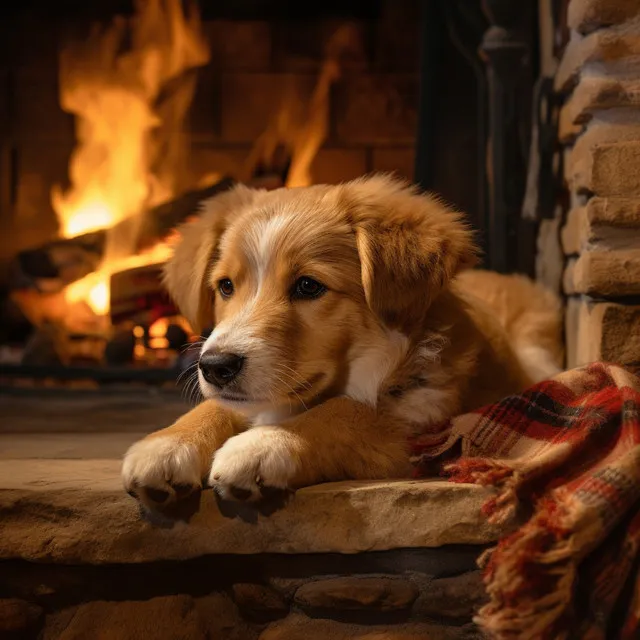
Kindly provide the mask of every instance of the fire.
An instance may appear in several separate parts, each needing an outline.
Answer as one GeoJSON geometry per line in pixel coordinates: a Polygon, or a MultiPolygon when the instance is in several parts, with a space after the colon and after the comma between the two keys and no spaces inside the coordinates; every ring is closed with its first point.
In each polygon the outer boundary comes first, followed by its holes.
{"type": "Polygon", "coordinates": [[[113,262],[104,266],[98,271],[92,273],[68,286],[65,290],[65,299],[70,303],[85,301],[96,315],[105,315],[109,312],[110,300],[110,278],[113,273],[127,269],[132,269],[140,266],[163,263],[171,257],[172,249],[170,242],[159,242],[151,249],[136,255],[132,255],[113,262]]]}
{"type": "Polygon", "coordinates": [[[171,198],[180,188],[184,139],[182,125],[193,95],[195,77],[189,72],[209,61],[208,46],[201,32],[199,18],[192,3],[185,12],[181,0],[139,0],[135,17],[130,22],[119,17],[106,29],[96,29],[87,41],[68,47],[60,58],[60,99],[63,109],[75,115],[77,143],[69,165],[70,187],[66,192],[58,186],[52,190],[52,203],[58,217],[60,236],[72,237],[101,229],[119,228],[107,232],[103,261],[99,270],[65,289],[65,298],[70,302],[85,300],[97,315],[105,315],[109,309],[109,278],[114,272],[166,259],[170,253],[167,245],[159,245],[149,252],[136,256],[138,235],[146,210],[171,198]]]}

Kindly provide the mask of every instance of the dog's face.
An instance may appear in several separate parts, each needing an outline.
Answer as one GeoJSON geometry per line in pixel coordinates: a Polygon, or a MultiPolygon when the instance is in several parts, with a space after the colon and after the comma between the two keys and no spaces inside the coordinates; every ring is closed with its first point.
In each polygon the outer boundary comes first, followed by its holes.
{"type": "Polygon", "coordinates": [[[202,393],[248,415],[267,414],[281,418],[314,405],[325,398],[343,394],[374,404],[382,377],[403,358],[432,301],[464,262],[470,260],[474,250],[466,226],[429,196],[418,196],[401,184],[386,178],[370,178],[335,187],[324,186],[268,192],[240,189],[215,199],[197,223],[183,230],[183,239],[167,269],[167,285],[185,314],[195,325],[215,327],[202,349],[198,374],[202,393]]]}

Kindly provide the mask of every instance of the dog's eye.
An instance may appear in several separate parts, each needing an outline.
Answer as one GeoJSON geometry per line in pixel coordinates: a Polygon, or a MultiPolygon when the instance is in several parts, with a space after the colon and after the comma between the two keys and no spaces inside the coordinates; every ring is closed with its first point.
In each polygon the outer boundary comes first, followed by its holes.
{"type": "Polygon", "coordinates": [[[224,278],[226,279],[221,279],[218,283],[218,289],[221,295],[226,298],[231,296],[234,292],[234,285],[230,279],[224,278]]]}
{"type": "Polygon", "coordinates": [[[298,279],[295,284],[292,292],[294,298],[303,299],[311,299],[316,298],[323,294],[326,290],[326,287],[317,281],[309,277],[303,276],[298,279]]]}

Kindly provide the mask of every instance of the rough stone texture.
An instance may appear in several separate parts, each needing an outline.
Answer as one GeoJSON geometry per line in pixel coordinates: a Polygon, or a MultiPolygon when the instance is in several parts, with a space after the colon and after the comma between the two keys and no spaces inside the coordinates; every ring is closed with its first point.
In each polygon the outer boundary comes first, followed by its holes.
{"type": "Polygon", "coordinates": [[[48,617],[42,640],[84,640],[98,637],[103,640],[141,640],[147,638],[157,640],[205,640],[209,638],[223,638],[230,640],[249,640],[258,634],[241,621],[230,599],[220,593],[197,599],[187,595],[163,596],[144,601],[127,601],[119,602],[95,601],[60,611],[48,617]]]}
{"type": "Polygon", "coordinates": [[[413,609],[414,614],[428,618],[434,618],[438,619],[447,618],[459,620],[469,620],[483,603],[487,601],[487,595],[483,584],[481,571],[473,571],[461,575],[432,580],[423,588],[421,584],[421,595],[414,604],[413,609]]]}
{"type": "Polygon", "coordinates": [[[358,143],[403,143],[412,144],[415,139],[417,123],[417,106],[418,84],[415,74],[373,74],[353,77],[336,88],[337,135],[340,140],[358,143]]]}
{"type": "Polygon", "coordinates": [[[612,226],[631,227],[640,227],[640,199],[630,198],[602,198],[594,197],[589,200],[587,204],[587,214],[590,222],[594,224],[608,224],[612,226]]]}
{"type": "Polygon", "coordinates": [[[407,580],[375,577],[342,577],[311,582],[300,587],[295,594],[294,601],[299,607],[308,612],[321,611],[328,609],[353,610],[397,611],[410,608],[418,595],[417,587],[407,580]]]}
{"type": "Polygon", "coordinates": [[[640,306],[601,302],[595,303],[587,299],[570,300],[567,310],[567,349],[568,367],[579,366],[593,361],[602,360],[617,363],[637,372],[640,368],[640,306]]]}
{"type": "Polygon", "coordinates": [[[430,624],[412,623],[401,625],[355,625],[326,620],[310,619],[303,616],[297,615],[271,625],[259,636],[259,640],[346,640],[354,638],[361,640],[470,640],[483,638],[474,627],[450,627],[430,624]]]}
{"type": "MultiPolygon", "coordinates": [[[[640,247],[640,221],[626,225],[623,216],[616,218],[608,213],[602,215],[606,210],[606,204],[603,208],[591,205],[597,200],[604,200],[597,198],[592,198],[586,207],[577,207],[568,212],[565,224],[561,231],[562,247],[566,255],[572,255],[588,250],[630,250],[640,247]],[[612,218],[610,223],[608,218],[612,218]]],[[[638,211],[640,211],[640,201],[638,201],[638,211]]]]}
{"type": "MultiPolygon", "coordinates": [[[[582,130],[582,124],[588,121],[596,111],[617,108],[636,108],[640,106],[640,81],[637,77],[629,78],[620,78],[605,76],[587,76],[582,78],[569,99],[560,112],[559,136],[563,143],[571,142],[582,130]]],[[[637,65],[636,73],[640,73],[640,58],[637,65]]]]}
{"type": "Polygon", "coordinates": [[[567,21],[570,28],[585,34],[600,28],[625,22],[640,13],[640,3],[636,0],[573,0],[568,4],[567,15],[567,21]]]}
{"type": "Polygon", "coordinates": [[[243,616],[253,621],[262,622],[274,620],[285,616],[289,613],[289,608],[288,604],[282,595],[274,589],[266,585],[250,583],[239,583],[232,586],[233,599],[238,606],[243,616]]]}
{"type": "Polygon", "coordinates": [[[0,599],[0,637],[8,639],[15,638],[23,638],[36,636],[43,617],[43,612],[42,608],[34,604],[15,598],[9,598],[5,599],[0,599]]]}
{"type": "Polygon", "coordinates": [[[636,248],[632,250],[608,250],[584,251],[576,261],[566,270],[564,280],[566,293],[573,294],[587,294],[593,296],[603,296],[607,297],[640,295],[640,249],[636,248]]]}
{"type": "Polygon", "coordinates": [[[487,523],[479,509],[492,492],[482,487],[438,481],[343,482],[301,489],[286,507],[267,517],[245,507],[231,515],[227,508],[223,516],[211,491],[201,494],[199,509],[188,525],[180,522],[169,528],[154,527],[137,517],[137,503],[123,492],[119,475],[120,461],[112,460],[4,460],[0,471],[0,557],[67,562],[113,563],[190,558],[205,554],[226,553],[289,553],[340,552],[347,553],[408,547],[436,547],[446,544],[485,544],[497,539],[500,529],[487,523]]]}
{"type": "Polygon", "coordinates": [[[638,170],[640,163],[640,112],[632,110],[611,109],[605,112],[601,112],[589,124],[584,134],[579,137],[571,152],[566,170],[567,177],[570,187],[577,191],[586,191],[599,196],[631,196],[640,195],[640,174],[638,170]]]}
{"type": "Polygon", "coordinates": [[[567,95],[560,113],[559,141],[565,145],[564,168],[572,205],[560,234],[565,263],[562,278],[564,293],[569,295],[565,317],[567,364],[572,367],[596,360],[606,360],[637,368],[640,362],[640,342],[636,337],[640,324],[640,307],[627,304],[640,294],[640,81],[640,4],[636,0],[572,0],[568,4],[568,25],[572,32],[555,77],[555,88],[567,95]],[[611,302],[595,302],[604,298],[611,302]]]}
{"type": "Polygon", "coordinates": [[[557,90],[568,89],[575,81],[582,68],[588,65],[599,64],[609,65],[610,71],[617,71],[625,68],[624,61],[640,54],[640,19],[636,19],[605,29],[600,30],[583,37],[576,33],[572,34],[572,38],[566,48],[555,77],[555,86],[557,90]]]}

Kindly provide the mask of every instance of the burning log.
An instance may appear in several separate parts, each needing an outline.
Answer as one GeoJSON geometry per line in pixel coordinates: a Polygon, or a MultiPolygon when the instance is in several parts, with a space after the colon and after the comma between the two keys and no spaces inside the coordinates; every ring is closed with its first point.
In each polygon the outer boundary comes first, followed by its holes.
{"type": "Polygon", "coordinates": [[[150,325],[159,318],[179,314],[162,285],[162,264],[152,264],[112,274],[110,282],[110,315],[111,321],[114,326],[126,321],[141,325],[150,325]]]}
{"type": "MultiPolygon", "coordinates": [[[[13,289],[35,288],[43,292],[51,293],[60,291],[68,285],[94,272],[99,266],[105,251],[107,234],[127,235],[132,222],[130,218],[121,222],[112,227],[70,238],[56,240],[36,249],[20,252],[12,266],[12,285],[13,289]]],[[[230,178],[225,178],[217,183],[203,189],[188,192],[173,200],[153,208],[144,213],[138,232],[137,251],[142,251],[165,238],[172,230],[189,216],[197,212],[198,205],[203,201],[231,188],[236,183],[230,178]]]]}

